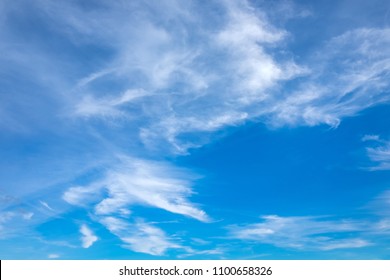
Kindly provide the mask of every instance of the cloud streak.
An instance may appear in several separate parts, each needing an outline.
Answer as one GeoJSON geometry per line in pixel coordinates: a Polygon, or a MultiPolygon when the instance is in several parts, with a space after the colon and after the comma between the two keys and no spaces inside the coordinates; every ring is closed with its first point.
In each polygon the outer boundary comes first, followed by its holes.
{"type": "MultiPolygon", "coordinates": [[[[342,249],[347,249],[360,248],[379,245],[378,239],[385,238],[386,240],[390,230],[390,221],[388,217],[390,210],[390,191],[386,190],[377,197],[371,200],[365,208],[374,212],[375,216],[369,215],[364,218],[346,219],[342,219],[330,216],[286,216],[270,215],[261,217],[261,222],[242,225],[233,225],[228,228],[230,238],[242,240],[249,242],[263,244],[269,244],[277,247],[301,251],[328,251],[342,249]]],[[[377,141],[377,137],[363,137],[368,141],[377,141]]]]}
{"type": "MultiPolygon", "coordinates": [[[[355,29],[330,39],[307,60],[300,63],[275,54],[289,35],[285,30],[274,27],[262,11],[255,10],[247,1],[242,6],[231,0],[220,7],[225,12],[215,19],[218,23],[215,28],[204,23],[205,18],[196,10],[190,19],[180,18],[177,28],[163,24],[159,26],[149,23],[144,31],[155,38],[152,44],[146,36],[139,39],[136,30],[131,30],[132,38],[117,45],[117,59],[113,62],[115,71],[101,70],[102,75],[90,74],[86,79],[92,83],[113,80],[121,81],[129,72],[140,78],[121,92],[103,93],[107,97],[98,99],[94,95],[102,95],[96,89],[76,104],[74,114],[81,116],[110,118],[128,118],[129,123],[138,123],[139,139],[146,147],[153,148],[168,145],[174,153],[185,154],[191,148],[199,147],[208,141],[205,135],[253,120],[265,123],[271,127],[327,124],[336,128],[343,117],[352,116],[365,109],[389,101],[389,71],[390,51],[390,33],[388,29],[355,29]],[[137,98],[123,100],[128,92],[137,94],[137,98]],[[202,33],[194,27],[194,21],[205,29],[202,33]],[[192,35],[191,45],[188,36],[182,37],[183,33],[192,35]]],[[[181,5],[181,11],[188,9],[187,5],[181,5]]],[[[92,87],[83,89],[90,91],[92,87]]]]}
{"type": "Polygon", "coordinates": [[[321,50],[308,61],[311,73],[298,85],[297,89],[287,93],[285,100],[276,100],[272,110],[270,123],[279,126],[287,124],[296,125],[308,125],[312,126],[324,123],[333,126],[337,126],[343,117],[352,116],[365,109],[380,104],[390,102],[390,86],[389,82],[390,68],[390,29],[367,29],[363,28],[350,31],[329,40],[321,50]]]}
{"type": "Polygon", "coordinates": [[[123,247],[127,248],[133,251],[143,253],[160,256],[164,254],[169,249],[184,249],[184,247],[174,242],[164,231],[157,227],[140,220],[133,223],[130,223],[122,219],[114,217],[105,217],[99,220],[109,231],[120,238],[124,243],[123,247]]]}
{"type": "Polygon", "coordinates": [[[95,213],[99,215],[106,215],[117,213],[122,210],[127,209],[134,205],[152,206],[173,213],[182,215],[205,222],[210,219],[205,212],[199,209],[187,199],[192,193],[191,185],[193,177],[183,170],[162,162],[150,161],[134,158],[122,157],[120,165],[116,168],[112,168],[100,182],[94,182],[92,186],[79,187],[73,187],[66,191],[63,196],[64,200],[71,204],[78,205],[82,204],[93,194],[97,194],[103,190],[107,195],[94,204],[95,213]]]}
{"type": "MultiPolygon", "coordinates": [[[[163,162],[149,161],[136,158],[121,157],[120,162],[116,167],[111,167],[103,179],[86,186],[77,186],[69,188],[63,195],[63,199],[70,204],[88,209],[93,209],[92,214],[94,220],[100,223],[123,242],[125,248],[138,252],[156,255],[161,255],[170,249],[179,249],[187,251],[191,249],[171,240],[163,230],[151,224],[145,222],[139,218],[141,214],[133,212],[132,208],[138,205],[157,208],[171,213],[188,217],[204,222],[210,221],[209,215],[187,199],[193,194],[192,185],[195,177],[186,171],[163,162]],[[129,218],[135,221],[130,222],[129,218]]],[[[98,239],[84,224],[80,231],[82,232],[83,247],[88,248],[98,239]]]]}
{"type": "Polygon", "coordinates": [[[378,170],[390,170],[390,141],[381,139],[378,135],[367,135],[363,137],[362,141],[369,141],[375,145],[371,147],[367,147],[366,150],[368,156],[371,161],[377,165],[368,168],[373,171],[378,170]]]}

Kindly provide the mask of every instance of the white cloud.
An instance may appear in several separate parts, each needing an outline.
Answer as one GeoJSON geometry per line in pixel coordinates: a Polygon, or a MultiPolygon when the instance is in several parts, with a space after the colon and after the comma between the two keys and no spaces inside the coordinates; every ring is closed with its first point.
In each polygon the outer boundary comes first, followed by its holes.
{"type": "MultiPolygon", "coordinates": [[[[73,88],[62,102],[71,107],[69,115],[88,119],[102,118],[109,123],[118,122],[124,133],[139,133],[137,140],[149,147],[158,149],[168,144],[172,152],[184,154],[190,149],[198,147],[209,141],[207,135],[229,126],[239,125],[249,120],[255,120],[273,126],[327,124],[336,127],[344,116],[352,116],[365,109],[389,101],[390,29],[354,29],[331,39],[298,64],[288,48],[288,39],[294,36],[272,22],[276,17],[266,14],[275,12],[286,19],[299,15],[303,9],[290,3],[282,2],[268,12],[267,5],[253,5],[248,1],[219,1],[208,4],[220,12],[210,14],[203,6],[191,1],[162,1],[149,6],[142,2],[111,3],[95,3],[91,9],[86,9],[74,2],[56,2],[41,0],[34,4],[50,22],[53,30],[77,46],[82,47],[92,45],[105,50],[109,53],[92,59],[94,67],[78,70],[73,88]]],[[[52,75],[62,78],[68,74],[60,71],[52,75]]]]}
{"type": "Polygon", "coordinates": [[[48,257],[50,259],[56,259],[60,258],[60,255],[58,254],[51,253],[53,254],[49,254],[48,257]]]}
{"type": "MultiPolygon", "coordinates": [[[[185,154],[189,149],[199,147],[208,141],[206,135],[229,126],[239,125],[249,120],[255,119],[273,126],[327,124],[336,128],[343,117],[352,116],[369,107],[389,101],[389,92],[390,31],[386,29],[356,29],[331,39],[319,50],[300,65],[290,59],[283,59],[274,52],[284,44],[289,33],[272,25],[264,12],[256,9],[247,2],[226,1],[220,8],[224,13],[214,19],[218,24],[211,26],[204,23],[206,19],[196,8],[188,19],[182,18],[175,27],[165,24],[157,26],[147,16],[141,21],[131,22],[136,26],[142,23],[144,32],[141,37],[138,29],[129,30],[130,38],[116,45],[117,59],[109,65],[109,69],[116,69],[115,73],[103,70],[89,75],[86,79],[95,81],[125,77],[130,73],[140,78],[128,87],[128,91],[144,90],[142,97],[119,103],[124,93],[110,93],[109,97],[99,98],[90,93],[75,104],[75,115],[117,118],[128,118],[129,123],[137,121],[140,140],[150,148],[159,148],[165,140],[174,152],[185,154]],[[296,78],[300,77],[292,87],[283,84],[296,78]],[[144,33],[153,35],[154,41],[150,41],[144,33]],[[204,25],[202,33],[194,27],[204,25]],[[191,34],[191,40],[182,34],[191,34]]],[[[180,5],[180,14],[193,6],[180,5]]],[[[171,17],[167,11],[163,16],[171,17]]]]}
{"type": "Polygon", "coordinates": [[[28,226],[34,223],[33,219],[34,213],[30,211],[27,211],[23,208],[17,208],[13,210],[4,211],[0,211],[0,239],[15,235],[16,234],[27,231],[28,226]]]}
{"type": "Polygon", "coordinates": [[[85,186],[75,186],[71,187],[66,191],[64,193],[62,197],[67,203],[74,205],[81,206],[85,206],[92,202],[97,201],[100,197],[100,185],[92,184],[93,185],[85,186]]]}
{"type": "Polygon", "coordinates": [[[367,154],[369,158],[372,162],[376,164],[376,165],[369,168],[369,169],[373,171],[378,170],[390,170],[390,141],[381,139],[380,137],[375,135],[376,136],[366,136],[361,140],[365,141],[370,140],[372,141],[377,145],[373,147],[368,147],[366,148],[367,154]]]}
{"type": "Polygon", "coordinates": [[[382,220],[378,222],[376,226],[374,227],[381,231],[387,228],[390,229],[390,227],[388,227],[389,223],[390,209],[390,190],[386,190],[368,204],[369,208],[373,210],[377,215],[382,216],[382,220]]]}
{"type": "Polygon", "coordinates": [[[369,141],[380,141],[380,136],[378,135],[364,135],[362,138],[363,143],[364,142],[369,141]]]}
{"type": "Polygon", "coordinates": [[[323,250],[329,250],[342,249],[355,248],[359,248],[366,247],[372,245],[372,243],[371,243],[366,240],[357,238],[355,239],[351,238],[351,239],[342,240],[338,240],[327,242],[320,248],[323,250]]]}
{"type": "MultiPolygon", "coordinates": [[[[336,127],[344,116],[352,116],[365,109],[389,101],[390,29],[363,28],[352,30],[331,39],[320,48],[307,55],[308,59],[298,62],[293,60],[294,54],[289,50],[288,39],[295,36],[272,22],[276,18],[267,14],[276,12],[280,21],[309,13],[292,3],[281,2],[268,11],[266,5],[253,5],[248,1],[210,1],[210,9],[191,1],[162,1],[148,5],[141,1],[121,2],[96,2],[88,9],[77,3],[40,0],[31,5],[41,12],[42,19],[50,22],[51,31],[73,44],[76,50],[93,46],[96,56],[91,55],[91,67],[80,68],[80,64],[74,63],[74,67],[52,67],[52,59],[48,54],[40,53],[39,61],[48,61],[41,67],[28,72],[37,75],[43,84],[49,75],[56,100],[71,110],[56,107],[54,111],[66,111],[70,115],[89,119],[95,117],[103,118],[110,123],[119,118],[125,133],[139,131],[139,140],[152,147],[162,146],[164,141],[177,153],[185,153],[188,149],[198,147],[208,141],[203,135],[252,120],[266,123],[271,126],[327,124],[336,127]],[[208,13],[216,8],[219,13],[208,13]],[[59,69],[52,73],[49,69],[59,69]]],[[[24,67],[43,63],[31,63],[29,57],[21,57],[20,50],[18,60],[24,67]]],[[[32,58],[41,47],[30,51],[32,58]]],[[[80,60],[78,56],[71,56],[74,62],[80,60]]]]}
{"type": "Polygon", "coordinates": [[[83,248],[88,248],[92,246],[98,239],[99,238],[95,235],[94,234],[91,229],[89,229],[84,223],[80,228],[80,232],[82,235],[81,239],[83,248]]]}
{"type": "Polygon", "coordinates": [[[282,68],[283,66],[278,64],[272,56],[265,51],[264,44],[270,44],[280,42],[284,36],[284,32],[275,28],[268,24],[266,20],[253,12],[247,3],[243,4],[233,1],[228,2],[228,24],[219,33],[216,38],[218,43],[228,50],[229,57],[229,61],[227,62],[229,74],[234,81],[235,91],[243,92],[239,99],[245,102],[249,102],[261,98],[265,95],[264,90],[275,84],[278,80],[290,78],[282,68]]]}
{"type": "MultiPolygon", "coordinates": [[[[140,87],[144,91],[142,97],[122,102],[117,102],[124,94],[120,92],[101,92],[95,88],[86,95],[84,89],[80,91],[81,96],[75,100],[74,116],[102,117],[111,121],[116,118],[126,119],[129,123],[136,122],[140,131],[140,140],[149,146],[166,141],[175,153],[186,153],[187,149],[198,146],[204,132],[209,133],[230,125],[237,125],[260,114],[268,105],[260,103],[267,99],[278,82],[288,80],[303,73],[303,68],[290,61],[278,61],[269,50],[276,47],[285,37],[286,32],[272,26],[263,15],[254,10],[247,2],[229,2],[212,3],[225,11],[213,19],[218,23],[211,26],[203,10],[195,5],[175,2],[175,9],[171,9],[162,14],[153,8],[149,9],[136,5],[144,14],[142,20],[136,16],[123,18],[115,5],[110,5],[111,9],[108,17],[112,20],[109,24],[114,25],[120,17],[121,32],[126,29],[126,38],[119,34],[113,46],[116,56],[105,69],[96,71],[82,79],[81,86],[91,86],[94,82],[119,81],[127,86],[127,91],[138,91],[140,87]],[[154,24],[154,15],[157,11],[162,20],[160,25],[154,24]],[[164,21],[164,17],[178,19],[173,26],[164,21]],[[184,134],[192,134],[191,139],[178,139],[184,134]],[[130,79],[132,83],[123,82],[124,79],[130,79]]],[[[77,32],[83,32],[94,28],[81,28],[70,23],[77,32]]],[[[104,26],[101,35],[110,37],[104,26]]],[[[94,26],[99,22],[92,21],[89,25],[94,26]]],[[[88,25],[88,20],[83,25],[88,25]]]]}
{"type": "MultiPolygon", "coordinates": [[[[186,251],[191,250],[172,241],[163,230],[140,220],[129,222],[128,218],[138,214],[128,210],[135,205],[140,205],[158,208],[173,213],[186,216],[204,222],[211,220],[206,213],[187,199],[193,194],[191,186],[194,176],[183,170],[172,166],[164,162],[148,161],[135,158],[121,157],[121,162],[116,166],[111,167],[103,179],[85,187],[79,186],[70,188],[63,194],[63,199],[71,204],[94,209],[93,214],[94,219],[102,224],[112,233],[117,236],[125,243],[125,247],[137,252],[141,252],[156,255],[162,255],[169,249],[181,249],[186,251]]],[[[83,247],[87,248],[98,239],[84,224],[80,231],[82,232],[83,247]]]]}
{"type": "Polygon", "coordinates": [[[55,210],[51,207],[50,207],[48,203],[44,201],[39,201],[41,205],[45,207],[47,209],[51,211],[53,211],[55,210]]]}
{"type": "Polygon", "coordinates": [[[77,105],[75,110],[77,115],[87,117],[98,116],[106,118],[125,117],[125,115],[121,108],[132,102],[137,99],[141,98],[148,95],[145,91],[141,89],[135,90],[128,90],[126,91],[118,97],[108,97],[100,99],[97,99],[90,95],[86,95],[81,102],[77,105]]]}
{"type": "Polygon", "coordinates": [[[91,74],[86,77],[83,78],[78,81],[77,86],[78,88],[82,88],[86,86],[96,80],[114,72],[115,72],[115,69],[104,69],[106,70],[99,71],[91,74]]]}
{"type": "Polygon", "coordinates": [[[30,220],[34,215],[34,213],[32,212],[28,212],[26,213],[25,213],[22,215],[23,219],[28,220],[30,220]]]}
{"type": "Polygon", "coordinates": [[[215,256],[219,255],[223,255],[226,253],[224,249],[222,248],[215,248],[217,249],[201,250],[188,250],[187,249],[188,253],[186,253],[178,255],[178,258],[183,258],[196,256],[203,255],[211,255],[215,257],[215,256]]]}
{"type": "Polygon", "coordinates": [[[343,117],[352,116],[365,109],[383,103],[388,103],[390,99],[389,91],[390,87],[390,29],[358,29],[347,32],[330,40],[308,64],[312,74],[304,78],[296,90],[286,90],[285,99],[279,98],[274,102],[270,121],[273,125],[280,126],[288,124],[293,125],[317,125],[323,123],[333,126],[337,126],[343,117]]]}
{"type": "Polygon", "coordinates": [[[94,205],[95,214],[100,215],[105,215],[121,213],[130,207],[137,204],[159,208],[174,213],[190,217],[204,222],[210,220],[205,212],[199,209],[187,199],[192,193],[191,187],[193,176],[189,174],[185,171],[165,163],[124,157],[120,165],[111,169],[103,180],[95,183],[91,186],[71,188],[64,193],[63,198],[69,203],[77,205],[87,202],[92,195],[101,192],[103,188],[108,195],[94,205]]]}
{"type": "Polygon", "coordinates": [[[0,224],[3,223],[4,223],[8,221],[17,215],[16,214],[15,212],[8,211],[6,212],[2,212],[0,216],[0,224]]]}
{"type": "MultiPolygon", "coordinates": [[[[373,229],[375,233],[380,234],[389,234],[390,232],[390,219],[386,218],[384,218],[375,224],[373,229]]],[[[390,204],[389,202],[388,207],[385,212],[390,213],[390,204]]]]}
{"type": "Polygon", "coordinates": [[[309,217],[305,216],[301,217],[264,216],[262,222],[258,223],[241,226],[235,226],[231,228],[231,237],[239,239],[252,241],[269,244],[279,247],[307,250],[331,250],[345,248],[356,248],[365,247],[371,245],[370,241],[357,237],[355,238],[342,236],[345,234],[348,236],[365,231],[365,223],[345,220],[333,220],[315,217],[309,217]]]}
{"type": "MultiPolygon", "coordinates": [[[[93,158],[82,158],[77,151],[68,163],[64,163],[64,154],[69,155],[69,147],[52,153],[61,160],[57,165],[52,157],[44,160],[47,164],[41,165],[28,163],[29,167],[38,166],[37,170],[50,170],[49,174],[34,172],[32,178],[56,178],[36,185],[47,186],[70,180],[90,168],[81,168],[104,157],[103,152],[91,151],[89,133],[96,127],[93,118],[101,118],[105,121],[118,121],[117,131],[129,138],[124,145],[98,124],[102,140],[125,148],[131,153],[144,154],[127,147],[129,141],[139,141],[158,150],[167,143],[174,153],[185,153],[208,142],[210,133],[253,120],[266,123],[271,126],[327,124],[336,127],[344,116],[352,116],[365,109],[389,101],[390,29],[356,29],[329,40],[327,44],[299,64],[291,58],[286,39],[294,35],[274,26],[265,13],[246,1],[216,1],[208,4],[219,9],[217,14],[193,1],[160,1],[148,6],[143,1],[95,2],[88,8],[75,2],[38,0],[31,4],[39,13],[42,24],[49,22],[48,34],[53,34],[53,45],[46,46],[44,42],[27,44],[2,36],[2,41],[16,49],[2,51],[0,59],[22,76],[20,82],[26,77],[40,88],[34,91],[24,83],[20,88],[28,88],[18,94],[2,94],[0,104],[11,104],[12,110],[0,108],[1,120],[9,126],[27,128],[38,122],[50,132],[60,136],[76,134],[75,138],[88,140],[71,142],[93,154],[93,158]],[[64,112],[72,116],[81,117],[86,122],[78,122],[76,118],[69,124],[64,112]],[[61,42],[61,52],[57,55],[55,47],[57,36],[61,42]],[[56,116],[56,121],[47,121],[47,115],[56,116]],[[35,97],[31,99],[19,98],[23,95],[35,97]],[[82,59],[87,52],[88,64],[82,59]],[[41,50],[52,49],[52,53],[41,50]],[[62,170],[58,174],[52,170],[62,170]],[[45,92],[44,96],[36,93],[45,92]]],[[[138,205],[154,207],[202,221],[209,221],[209,216],[191,201],[193,179],[188,173],[168,164],[128,157],[116,166],[110,167],[104,178],[89,185],[69,188],[62,197],[69,204],[92,208],[98,218],[133,215],[128,208],[138,205]]],[[[139,234],[123,235],[130,248],[159,255],[176,245],[166,238],[165,233],[139,222],[136,227],[139,234]],[[135,240],[148,240],[152,245],[146,249],[138,248],[135,240]]],[[[307,246],[316,245],[323,249],[344,246],[363,246],[364,241],[357,239],[345,239],[343,244],[328,240],[328,248],[321,239],[301,233],[307,246]]],[[[389,169],[388,146],[367,149],[371,159],[379,164],[377,169],[389,169]]],[[[252,235],[278,237],[276,227],[249,228],[255,231],[252,235]]],[[[12,7],[9,19],[22,18],[18,11],[26,11],[12,7]]],[[[280,220],[294,227],[301,220],[280,220]]],[[[276,221],[266,217],[264,224],[276,226],[276,221]]],[[[307,218],[307,224],[320,225],[319,220],[307,218]]],[[[29,179],[28,189],[35,189],[29,179]]]]}
{"type": "Polygon", "coordinates": [[[105,217],[100,219],[100,222],[111,232],[118,237],[125,243],[124,247],[136,252],[139,252],[154,255],[162,255],[169,249],[184,249],[182,246],[175,243],[168,237],[164,231],[150,224],[144,222],[140,220],[134,223],[130,223],[122,219],[111,217],[105,217]]]}

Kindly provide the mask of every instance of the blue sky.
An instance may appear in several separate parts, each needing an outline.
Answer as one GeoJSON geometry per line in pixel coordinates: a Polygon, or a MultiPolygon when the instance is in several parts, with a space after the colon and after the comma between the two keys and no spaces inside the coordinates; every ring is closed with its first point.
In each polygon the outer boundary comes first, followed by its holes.
{"type": "Polygon", "coordinates": [[[339,1],[160,1],[49,1],[1,0],[0,8],[0,259],[390,259],[390,4],[386,1],[343,0],[339,1]]]}

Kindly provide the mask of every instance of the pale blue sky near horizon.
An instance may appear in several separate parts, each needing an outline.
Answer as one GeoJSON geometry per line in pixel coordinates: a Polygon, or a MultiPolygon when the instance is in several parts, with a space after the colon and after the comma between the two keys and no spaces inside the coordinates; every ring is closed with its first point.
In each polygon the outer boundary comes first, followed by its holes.
{"type": "Polygon", "coordinates": [[[287,0],[209,1],[102,1],[1,0],[0,5],[0,259],[390,259],[390,3],[384,0],[298,1],[287,0]]]}

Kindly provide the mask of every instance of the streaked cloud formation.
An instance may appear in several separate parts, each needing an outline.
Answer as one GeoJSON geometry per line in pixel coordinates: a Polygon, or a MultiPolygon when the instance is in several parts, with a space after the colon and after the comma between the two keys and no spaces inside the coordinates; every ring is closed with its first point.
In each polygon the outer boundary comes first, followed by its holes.
{"type": "Polygon", "coordinates": [[[56,254],[49,254],[48,257],[50,259],[56,259],[60,257],[60,255],[56,254]]]}
{"type": "MultiPolygon", "coordinates": [[[[311,27],[320,22],[322,9],[314,10],[305,3],[286,1],[220,1],[207,2],[170,0],[150,3],[146,1],[48,1],[7,0],[0,3],[0,123],[2,151],[0,165],[1,182],[17,200],[1,204],[0,237],[13,236],[21,228],[35,228],[53,221],[72,221],[77,236],[81,235],[82,247],[94,249],[93,243],[109,235],[131,251],[164,257],[170,250],[178,250],[184,256],[222,254],[223,250],[213,240],[191,246],[191,240],[207,237],[193,235],[197,228],[218,227],[226,217],[217,217],[221,211],[208,196],[212,189],[220,186],[221,202],[237,189],[246,192],[237,181],[227,186],[209,182],[198,196],[197,172],[184,167],[183,162],[232,129],[250,124],[268,128],[267,132],[288,128],[325,126],[337,129],[345,118],[358,116],[379,105],[390,106],[390,30],[387,24],[351,24],[339,28],[330,16],[326,25],[332,27],[297,47],[306,33],[312,35],[311,27]],[[162,224],[167,218],[197,224],[196,228],[175,232],[162,224]]],[[[336,220],[307,216],[276,216],[263,216],[262,222],[234,228],[231,233],[234,237],[291,249],[330,250],[367,247],[373,243],[363,234],[365,222],[336,220]]],[[[390,143],[375,133],[363,136],[369,159],[375,165],[369,170],[390,170],[390,143]]],[[[225,152],[218,157],[225,164],[237,164],[235,171],[244,181],[252,179],[240,169],[264,158],[267,153],[253,154],[253,158],[230,159],[230,153],[225,152]]],[[[382,218],[379,222],[369,222],[370,228],[387,229],[388,221],[382,218]]],[[[53,259],[66,254],[53,254],[57,247],[43,254],[53,259]]],[[[213,159],[203,159],[205,170],[213,159]]],[[[311,158],[303,155],[293,155],[298,160],[311,158]]],[[[278,169],[271,177],[282,177],[278,169]]],[[[260,172],[253,176],[268,177],[260,172]]],[[[213,232],[211,239],[222,234],[213,232]]]]}
{"type": "Polygon", "coordinates": [[[92,246],[98,239],[98,237],[94,235],[94,234],[91,229],[84,224],[80,226],[80,232],[82,235],[81,239],[83,248],[88,248],[92,246]]]}
{"type": "Polygon", "coordinates": [[[136,252],[146,253],[153,255],[162,255],[169,249],[185,249],[180,245],[175,243],[164,231],[157,227],[142,221],[138,221],[132,224],[127,222],[123,219],[111,217],[103,217],[100,221],[108,230],[121,239],[125,243],[124,247],[136,252]]]}
{"type": "Polygon", "coordinates": [[[365,142],[369,141],[374,144],[374,146],[368,147],[366,148],[367,154],[369,158],[372,162],[376,164],[376,166],[373,166],[369,169],[374,170],[390,170],[390,141],[381,139],[378,135],[365,135],[361,140],[365,142]]]}
{"type": "Polygon", "coordinates": [[[343,117],[353,116],[363,110],[379,104],[389,102],[390,98],[389,92],[390,48],[390,29],[358,29],[347,32],[329,40],[321,50],[310,59],[310,74],[298,85],[296,90],[285,93],[286,100],[277,99],[274,108],[271,122],[278,126],[287,124],[300,125],[317,125],[323,123],[333,126],[337,126],[343,117]]]}
{"type": "Polygon", "coordinates": [[[198,208],[186,198],[192,194],[191,185],[191,175],[182,170],[165,163],[142,160],[135,158],[123,158],[121,163],[117,168],[113,167],[102,181],[93,183],[93,185],[84,187],[79,186],[70,188],[63,196],[64,200],[75,205],[83,205],[93,196],[98,200],[94,205],[95,214],[100,215],[108,215],[116,213],[125,213],[133,205],[139,204],[159,208],[174,213],[190,217],[202,221],[208,221],[209,219],[206,213],[198,208]],[[107,193],[108,197],[99,198],[98,193],[107,193]]]}
{"type": "MultiPolygon", "coordinates": [[[[116,167],[112,167],[101,181],[93,183],[87,186],[73,186],[64,193],[63,198],[68,203],[88,209],[92,207],[95,220],[99,222],[112,233],[117,236],[133,251],[146,253],[154,255],[162,255],[168,248],[185,248],[171,241],[165,232],[157,227],[146,223],[138,219],[132,223],[128,218],[133,215],[131,207],[138,205],[157,208],[204,222],[211,220],[206,213],[188,200],[188,197],[192,195],[192,182],[195,177],[185,170],[175,167],[163,162],[150,161],[133,158],[121,157],[120,162],[116,167]]],[[[97,239],[84,227],[83,247],[89,247],[97,239]]]]}
{"type": "Polygon", "coordinates": [[[275,216],[262,216],[263,222],[239,227],[233,227],[231,231],[232,237],[244,240],[250,240],[262,243],[271,244],[280,247],[292,248],[302,250],[330,250],[346,248],[357,248],[371,245],[369,241],[361,238],[342,237],[335,235],[355,233],[355,234],[365,230],[365,224],[354,221],[337,221],[316,217],[282,217],[274,215],[275,216]]]}
{"type": "Polygon", "coordinates": [[[368,202],[369,207],[364,207],[372,210],[376,215],[366,215],[365,218],[345,219],[329,216],[281,216],[275,215],[261,216],[261,222],[241,225],[229,225],[230,237],[235,239],[262,244],[270,244],[282,248],[294,249],[304,251],[327,251],[352,248],[360,248],[374,246],[382,238],[386,237],[390,232],[390,221],[388,217],[390,213],[390,191],[386,190],[377,197],[368,202]]]}

